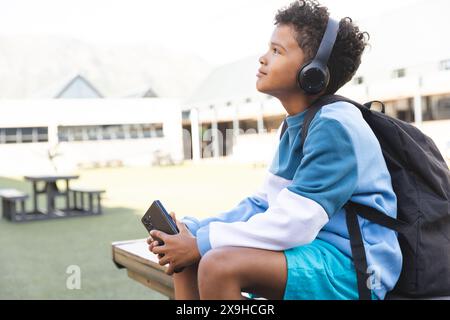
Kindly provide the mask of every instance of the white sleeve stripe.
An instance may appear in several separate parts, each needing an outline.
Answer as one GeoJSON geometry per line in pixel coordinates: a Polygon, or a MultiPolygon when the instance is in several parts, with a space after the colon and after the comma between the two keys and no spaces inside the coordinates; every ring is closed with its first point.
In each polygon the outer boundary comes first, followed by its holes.
{"type": "Polygon", "coordinates": [[[266,195],[267,202],[268,202],[270,206],[276,199],[276,197],[279,193],[282,190],[292,184],[292,180],[288,180],[281,177],[275,175],[269,171],[266,176],[265,180],[260,190],[260,191],[266,195]]]}
{"type": "Polygon", "coordinates": [[[268,199],[266,193],[262,191],[258,191],[254,193],[251,197],[258,198],[262,200],[267,203],[268,201],[268,199]]]}
{"type": "Polygon", "coordinates": [[[278,196],[275,203],[265,212],[254,216],[245,222],[224,223],[220,222],[212,222],[210,225],[210,232],[209,237],[212,248],[228,246],[233,246],[248,247],[280,251],[310,243],[316,238],[318,233],[329,220],[328,216],[324,209],[315,201],[294,193],[287,189],[283,189],[278,196]]]}

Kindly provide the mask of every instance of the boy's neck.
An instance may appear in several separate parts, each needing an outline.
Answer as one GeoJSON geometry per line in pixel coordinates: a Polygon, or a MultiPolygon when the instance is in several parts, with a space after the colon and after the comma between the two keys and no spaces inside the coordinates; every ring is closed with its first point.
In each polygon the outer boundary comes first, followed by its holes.
{"type": "Polygon", "coordinates": [[[304,111],[310,106],[315,99],[317,97],[313,96],[306,96],[302,93],[297,93],[299,94],[293,94],[286,96],[282,97],[278,97],[278,98],[285,109],[290,116],[295,115],[304,111]]]}

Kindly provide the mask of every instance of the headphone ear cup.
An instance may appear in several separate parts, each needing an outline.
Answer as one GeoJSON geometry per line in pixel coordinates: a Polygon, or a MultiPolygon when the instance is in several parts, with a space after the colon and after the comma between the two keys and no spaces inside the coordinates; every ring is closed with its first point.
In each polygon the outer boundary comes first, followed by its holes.
{"type": "Polygon", "coordinates": [[[312,61],[301,68],[297,75],[297,84],[305,93],[309,95],[313,95],[318,94],[326,88],[329,82],[329,71],[327,67],[324,67],[318,63],[312,61]]]}
{"type": "Polygon", "coordinates": [[[303,86],[304,81],[303,78],[304,78],[303,73],[304,69],[311,63],[309,62],[308,62],[301,67],[297,73],[297,79],[296,77],[297,85],[301,90],[305,91],[304,87],[303,86]]]}

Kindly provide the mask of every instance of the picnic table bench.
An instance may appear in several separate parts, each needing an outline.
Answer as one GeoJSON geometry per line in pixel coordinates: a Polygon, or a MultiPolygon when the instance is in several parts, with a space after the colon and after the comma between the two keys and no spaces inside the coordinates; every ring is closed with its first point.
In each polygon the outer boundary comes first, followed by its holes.
{"type": "Polygon", "coordinates": [[[28,197],[27,193],[14,189],[2,189],[0,192],[0,196],[2,199],[2,213],[3,217],[13,221],[15,221],[18,219],[17,214],[23,217],[26,211],[25,205],[25,201],[28,197]]]}
{"type": "Polygon", "coordinates": [[[105,190],[89,188],[76,187],[76,188],[71,187],[68,192],[72,194],[73,204],[72,209],[90,212],[93,214],[102,214],[101,200],[101,196],[105,191],[105,190]],[[85,206],[85,196],[89,197],[88,198],[88,207],[85,206]],[[94,208],[94,200],[95,199],[96,205],[94,208]]]}
{"type": "Polygon", "coordinates": [[[70,186],[70,181],[79,178],[79,175],[69,174],[51,174],[47,175],[39,175],[25,176],[24,179],[32,183],[31,206],[31,211],[26,211],[25,201],[30,197],[26,193],[13,189],[0,189],[0,196],[2,199],[2,213],[3,217],[14,222],[18,222],[80,216],[99,215],[102,213],[101,200],[101,195],[106,191],[100,189],[73,187],[70,186]],[[38,196],[45,196],[46,209],[38,208],[38,196]],[[65,199],[65,205],[56,207],[56,199],[62,197],[65,199]],[[58,181],[65,181],[65,188],[58,187],[58,181]]]}

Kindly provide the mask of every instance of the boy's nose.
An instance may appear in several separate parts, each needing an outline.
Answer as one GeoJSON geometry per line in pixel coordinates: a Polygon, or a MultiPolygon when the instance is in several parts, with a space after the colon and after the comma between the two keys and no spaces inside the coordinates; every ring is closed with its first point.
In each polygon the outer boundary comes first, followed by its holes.
{"type": "Polygon", "coordinates": [[[260,64],[262,65],[266,64],[264,57],[265,56],[261,56],[259,59],[260,64]]]}

